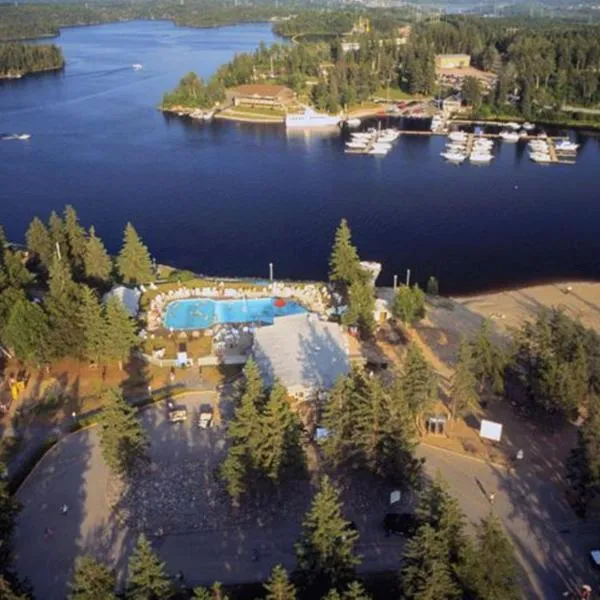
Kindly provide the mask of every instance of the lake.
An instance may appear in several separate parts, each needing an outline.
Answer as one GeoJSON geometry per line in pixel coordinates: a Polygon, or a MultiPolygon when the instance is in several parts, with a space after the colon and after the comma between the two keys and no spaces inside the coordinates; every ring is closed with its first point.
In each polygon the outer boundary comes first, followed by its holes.
{"type": "Polygon", "coordinates": [[[443,293],[465,293],[546,280],[573,278],[594,279],[600,277],[599,246],[600,204],[598,200],[600,137],[571,133],[582,145],[575,166],[540,166],[530,162],[524,145],[496,144],[496,157],[490,167],[450,166],[440,158],[443,137],[403,137],[386,157],[344,155],[341,134],[287,133],[282,126],[217,122],[206,124],[165,116],[156,109],[163,92],[175,86],[180,77],[191,69],[206,77],[237,52],[252,51],[262,40],[269,44],[277,40],[266,23],[214,29],[178,28],[167,22],[132,22],[64,30],[58,40],[68,63],[63,73],[40,75],[0,84],[0,132],[32,134],[30,141],[0,141],[0,220],[12,240],[22,241],[25,228],[33,216],[47,217],[51,210],[74,204],[84,226],[94,225],[111,252],[118,252],[125,223],[131,219],[158,261],[208,274],[267,277],[271,261],[277,278],[325,278],[333,233],[342,216],[349,220],[361,257],[384,264],[379,283],[391,283],[393,274],[411,269],[415,279],[424,283],[431,274],[438,276],[443,293]],[[142,63],[145,69],[135,73],[132,63],[142,63]]]}

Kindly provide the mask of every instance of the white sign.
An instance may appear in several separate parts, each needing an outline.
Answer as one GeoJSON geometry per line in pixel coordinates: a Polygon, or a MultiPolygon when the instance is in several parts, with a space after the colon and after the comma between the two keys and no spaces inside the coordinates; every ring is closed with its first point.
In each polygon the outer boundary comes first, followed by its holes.
{"type": "Polygon", "coordinates": [[[480,437],[491,440],[496,441],[500,441],[502,433],[502,424],[486,420],[482,420],[480,428],[480,437]]]}
{"type": "Polygon", "coordinates": [[[392,491],[390,495],[390,505],[400,502],[401,498],[401,491],[392,491]]]}

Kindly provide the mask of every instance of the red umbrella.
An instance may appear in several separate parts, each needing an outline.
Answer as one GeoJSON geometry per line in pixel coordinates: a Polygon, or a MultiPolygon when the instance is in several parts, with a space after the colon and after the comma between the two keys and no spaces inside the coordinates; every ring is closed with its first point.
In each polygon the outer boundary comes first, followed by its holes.
{"type": "Polygon", "coordinates": [[[286,304],[285,300],[281,298],[278,298],[274,300],[274,305],[279,308],[281,308],[285,306],[286,304]]]}

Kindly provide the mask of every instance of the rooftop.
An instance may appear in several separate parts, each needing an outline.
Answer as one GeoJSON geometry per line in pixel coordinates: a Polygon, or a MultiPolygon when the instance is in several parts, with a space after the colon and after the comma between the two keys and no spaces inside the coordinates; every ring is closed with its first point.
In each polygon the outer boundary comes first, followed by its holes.
{"type": "Polygon", "coordinates": [[[301,387],[307,389],[326,389],[331,387],[339,376],[348,373],[350,362],[346,335],[338,324],[321,321],[315,314],[287,316],[276,320],[272,326],[260,328],[256,331],[253,350],[255,358],[264,378],[270,385],[275,377],[287,388],[301,387]]]}

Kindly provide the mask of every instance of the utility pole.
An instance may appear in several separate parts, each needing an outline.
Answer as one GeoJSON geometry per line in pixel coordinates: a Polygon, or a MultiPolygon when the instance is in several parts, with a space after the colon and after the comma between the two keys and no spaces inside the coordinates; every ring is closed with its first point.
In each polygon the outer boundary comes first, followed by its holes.
{"type": "Polygon", "coordinates": [[[393,288],[394,292],[396,291],[398,282],[398,275],[396,274],[394,274],[393,279],[393,288]]]}
{"type": "Polygon", "coordinates": [[[269,264],[269,274],[270,282],[273,283],[274,276],[273,271],[273,264],[271,261],[269,264]]]}
{"type": "Polygon", "coordinates": [[[409,269],[407,269],[406,276],[406,286],[409,287],[410,283],[411,270],[409,269]]]}

